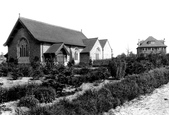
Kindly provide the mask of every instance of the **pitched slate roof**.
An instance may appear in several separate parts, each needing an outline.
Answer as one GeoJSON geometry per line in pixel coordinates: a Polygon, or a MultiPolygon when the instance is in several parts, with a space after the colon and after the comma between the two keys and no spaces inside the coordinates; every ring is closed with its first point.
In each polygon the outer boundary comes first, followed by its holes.
{"type": "Polygon", "coordinates": [[[61,27],[53,25],[52,25],[45,23],[33,20],[21,17],[17,20],[23,25],[25,26],[23,27],[26,27],[29,32],[33,35],[33,37],[39,41],[46,42],[50,42],[55,43],[62,42],[66,44],[73,45],[81,46],[85,46],[82,41],[83,39],[87,39],[85,35],[82,32],[74,30],[61,27]]]}
{"type": "Polygon", "coordinates": [[[99,38],[91,38],[89,39],[83,39],[83,42],[86,46],[82,51],[81,53],[86,53],[90,52],[94,45],[98,39],[99,38]]]}
{"type": "Polygon", "coordinates": [[[60,44],[53,44],[45,53],[45,54],[50,53],[55,53],[57,55],[62,48],[64,48],[64,49],[68,55],[69,53],[66,48],[65,48],[63,43],[58,43],[60,44]]]}
{"type": "Polygon", "coordinates": [[[163,40],[158,40],[151,36],[150,36],[145,40],[140,42],[140,46],[139,44],[138,48],[141,47],[167,47],[163,42],[163,40]],[[148,43],[150,42],[155,42],[153,43],[148,43]]]}
{"type": "Polygon", "coordinates": [[[99,40],[99,41],[101,45],[103,49],[107,41],[107,39],[101,39],[103,40],[99,40]]]}

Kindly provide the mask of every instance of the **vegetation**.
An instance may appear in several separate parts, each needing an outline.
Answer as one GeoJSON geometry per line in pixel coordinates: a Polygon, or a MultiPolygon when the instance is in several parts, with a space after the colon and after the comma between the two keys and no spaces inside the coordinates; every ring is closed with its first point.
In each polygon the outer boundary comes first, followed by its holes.
{"type": "Polygon", "coordinates": [[[82,95],[72,101],[66,100],[64,99],[58,103],[55,104],[49,107],[50,106],[44,107],[37,107],[33,109],[30,110],[29,114],[39,115],[41,114],[58,115],[100,115],[104,112],[108,111],[109,109],[114,108],[122,104],[127,101],[129,101],[143,94],[150,93],[156,88],[168,82],[169,82],[169,69],[165,68],[161,68],[159,69],[155,69],[145,73],[139,74],[135,74],[126,76],[121,82],[118,82],[114,84],[108,83],[110,84],[107,84],[99,90],[89,90],[87,91],[82,95]]]}
{"type": "Polygon", "coordinates": [[[139,57],[132,53],[127,56],[123,54],[109,60],[92,61],[88,64],[84,63],[80,63],[79,65],[74,65],[74,60],[70,61],[67,67],[59,64],[55,65],[51,63],[41,64],[40,63],[38,58],[35,58],[33,62],[29,65],[21,65],[16,62],[18,60],[10,59],[8,63],[2,63],[0,66],[0,76],[6,76],[10,74],[13,79],[14,80],[25,76],[29,77],[29,76],[33,77],[33,80],[38,79],[42,79],[42,84],[32,84],[18,85],[11,88],[4,88],[0,87],[0,103],[17,100],[20,99],[18,106],[25,106],[30,108],[29,114],[38,115],[100,115],[104,112],[108,111],[109,109],[114,108],[141,95],[145,94],[150,93],[156,88],[160,87],[160,86],[169,82],[169,68],[167,67],[169,64],[169,54],[165,55],[150,54],[146,57],[142,55],[139,57]],[[91,83],[102,80],[109,79],[110,75],[114,79],[120,81],[113,84],[107,84],[98,90],[87,90],[84,94],[79,96],[78,98],[71,101],[64,99],[58,103],[51,106],[40,107],[36,105],[39,103],[47,103],[51,102],[58,96],[63,96],[63,89],[69,86],[78,87],[84,83],[90,82],[91,83]]]}
{"type": "Polygon", "coordinates": [[[51,102],[56,98],[56,94],[55,90],[51,87],[40,87],[35,89],[34,88],[33,95],[34,95],[36,99],[38,99],[40,103],[47,103],[51,102]]]}
{"type": "Polygon", "coordinates": [[[24,106],[29,108],[33,108],[36,107],[39,102],[39,100],[37,99],[32,95],[28,96],[26,96],[21,98],[19,101],[18,106],[20,107],[24,106]]]}

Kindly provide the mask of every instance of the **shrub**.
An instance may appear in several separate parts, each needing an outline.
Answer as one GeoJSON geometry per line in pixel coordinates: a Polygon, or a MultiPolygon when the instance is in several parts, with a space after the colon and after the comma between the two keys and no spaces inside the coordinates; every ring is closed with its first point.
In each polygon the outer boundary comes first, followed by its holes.
{"type": "Polygon", "coordinates": [[[51,109],[48,107],[42,107],[38,106],[33,108],[29,111],[28,111],[26,115],[53,115],[51,113],[51,109]]]}
{"type": "Polygon", "coordinates": [[[68,79],[67,78],[64,74],[61,74],[57,75],[57,81],[62,84],[68,84],[68,79]]]}
{"type": "Polygon", "coordinates": [[[54,88],[57,93],[59,92],[63,92],[62,91],[65,86],[65,85],[58,82],[57,80],[53,79],[49,79],[45,80],[42,84],[42,86],[46,87],[50,87],[54,88]]]}
{"type": "Polygon", "coordinates": [[[40,87],[36,89],[35,89],[33,93],[36,99],[37,98],[38,99],[40,103],[47,103],[51,102],[55,99],[56,95],[56,94],[55,90],[51,87],[40,87]]]}
{"type": "Polygon", "coordinates": [[[106,112],[112,108],[114,107],[114,102],[115,100],[112,95],[109,89],[105,88],[101,88],[97,93],[97,109],[98,113],[102,113],[103,111],[106,112]]]}
{"type": "Polygon", "coordinates": [[[8,64],[7,63],[3,63],[1,64],[0,65],[0,76],[7,76],[8,72],[8,64]]]}
{"type": "Polygon", "coordinates": [[[55,68],[58,68],[56,69],[60,72],[59,73],[63,74],[65,72],[66,68],[64,65],[60,64],[58,64],[58,66],[57,64],[55,68]]]}
{"type": "Polygon", "coordinates": [[[111,59],[105,59],[101,60],[94,60],[93,62],[93,66],[98,67],[108,66],[109,62],[111,59]]]}
{"type": "Polygon", "coordinates": [[[89,71],[90,70],[86,67],[84,67],[80,70],[80,74],[83,75],[88,73],[89,71]]]}
{"type": "Polygon", "coordinates": [[[17,100],[27,95],[28,94],[32,94],[31,92],[33,88],[36,88],[40,85],[38,84],[30,83],[32,84],[18,85],[14,86],[10,88],[0,88],[0,98],[1,96],[0,101],[0,103],[5,102],[17,100]]]}
{"type": "Polygon", "coordinates": [[[19,72],[22,73],[23,76],[20,77],[29,77],[31,73],[31,66],[29,65],[23,64],[21,65],[17,65],[19,66],[18,69],[19,67],[19,72]]]}
{"type": "MultiPolygon", "coordinates": [[[[89,90],[87,91],[82,95],[71,101],[64,100],[58,103],[53,105],[52,107],[47,109],[51,112],[51,115],[89,115],[99,115],[103,114],[103,112],[107,111],[110,109],[120,105],[127,101],[129,101],[139,96],[139,95],[148,93],[152,92],[154,88],[161,86],[163,84],[167,83],[169,80],[169,70],[164,68],[162,68],[158,69],[152,70],[147,73],[138,74],[130,75],[126,76],[124,79],[118,82],[105,84],[100,90],[89,90]]],[[[89,76],[85,77],[88,78],[89,76]]]]}
{"type": "Polygon", "coordinates": [[[75,87],[79,87],[79,86],[83,84],[81,83],[86,83],[87,81],[87,75],[82,75],[78,76],[72,76],[71,78],[71,82],[68,84],[75,86],[75,87]]]}
{"type": "Polygon", "coordinates": [[[19,106],[24,106],[30,108],[36,107],[39,102],[34,96],[30,95],[31,96],[22,97],[19,101],[18,106],[21,107],[19,106]]]}
{"type": "Polygon", "coordinates": [[[8,101],[6,97],[7,97],[7,89],[0,87],[0,103],[8,101]]]}
{"type": "Polygon", "coordinates": [[[33,77],[34,80],[37,80],[45,75],[44,74],[40,69],[34,69],[36,70],[32,70],[32,72],[30,76],[33,77]]]}

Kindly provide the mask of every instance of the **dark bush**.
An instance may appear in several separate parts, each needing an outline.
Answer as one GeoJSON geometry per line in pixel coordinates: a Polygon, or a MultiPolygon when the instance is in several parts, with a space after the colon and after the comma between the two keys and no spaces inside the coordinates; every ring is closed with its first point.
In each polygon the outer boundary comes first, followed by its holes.
{"type": "Polygon", "coordinates": [[[0,98],[1,96],[0,101],[0,103],[4,102],[13,101],[17,100],[27,95],[28,94],[32,94],[31,92],[33,88],[36,88],[40,86],[39,84],[32,84],[34,83],[31,84],[19,85],[11,87],[12,88],[0,88],[0,98]]]}
{"type": "MultiPolygon", "coordinates": [[[[55,114],[51,114],[51,110],[50,107],[44,107],[36,106],[38,107],[31,108],[31,110],[27,112],[27,114],[25,115],[53,115],[55,114]]],[[[57,115],[57,114],[56,113],[56,115],[57,115]]]]}
{"type": "Polygon", "coordinates": [[[57,75],[57,81],[62,84],[68,84],[68,79],[67,78],[64,74],[61,74],[57,75]]]}
{"type": "Polygon", "coordinates": [[[32,108],[36,107],[39,102],[38,99],[37,99],[32,95],[24,97],[22,97],[19,101],[18,105],[19,107],[26,106],[24,107],[32,108]]]}
{"type": "Polygon", "coordinates": [[[33,76],[33,80],[40,80],[38,79],[44,76],[43,70],[42,72],[40,69],[35,69],[34,71],[33,69],[30,75],[32,78],[33,76]]]}
{"type": "Polygon", "coordinates": [[[103,111],[106,112],[112,108],[113,108],[115,103],[114,102],[115,100],[112,95],[109,89],[105,88],[101,88],[97,93],[97,109],[98,113],[102,113],[103,111]]]}
{"type": "Polygon", "coordinates": [[[31,70],[31,66],[27,64],[21,64],[23,65],[18,65],[19,67],[19,72],[22,73],[23,76],[19,76],[22,77],[29,77],[32,71],[31,70]]]}
{"type": "Polygon", "coordinates": [[[58,82],[57,80],[53,79],[49,79],[45,80],[42,84],[42,86],[49,87],[50,87],[54,88],[57,93],[61,93],[63,89],[65,86],[65,85],[58,82]]]}
{"type": "Polygon", "coordinates": [[[80,74],[82,75],[90,73],[89,72],[89,68],[87,67],[83,67],[82,69],[81,67],[80,74]]]}
{"type": "Polygon", "coordinates": [[[38,99],[40,103],[47,103],[51,102],[55,99],[56,95],[56,93],[54,89],[50,87],[38,87],[40,88],[36,88],[33,93],[36,99],[37,98],[38,99]]]}
{"type": "Polygon", "coordinates": [[[7,96],[7,92],[8,94],[7,89],[3,88],[1,88],[0,86],[0,103],[7,102],[8,101],[7,96]]]}

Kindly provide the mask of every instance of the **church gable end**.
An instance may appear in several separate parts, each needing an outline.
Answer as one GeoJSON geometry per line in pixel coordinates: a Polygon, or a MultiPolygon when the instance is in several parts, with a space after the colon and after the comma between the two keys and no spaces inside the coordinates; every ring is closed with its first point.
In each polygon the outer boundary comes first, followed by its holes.
{"type": "Polygon", "coordinates": [[[8,39],[4,45],[7,45],[8,47],[8,61],[10,58],[17,59],[19,63],[28,63],[32,60],[33,60],[35,56],[40,57],[40,46],[37,40],[34,39],[29,32],[19,20],[19,18],[15,25],[11,33],[8,38],[8,39]]]}

